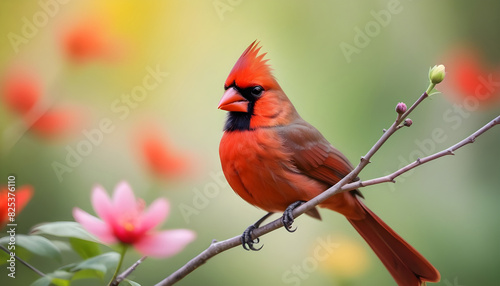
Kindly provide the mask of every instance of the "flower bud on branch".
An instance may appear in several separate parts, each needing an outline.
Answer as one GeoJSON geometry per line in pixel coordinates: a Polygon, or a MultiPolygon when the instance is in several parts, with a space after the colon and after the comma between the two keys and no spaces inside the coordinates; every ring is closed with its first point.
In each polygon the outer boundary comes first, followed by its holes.
{"type": "Polygon", "coordinates": [[[413,123],[413,122],[410,118],[406,118],[408,119],[405,119],[403,125],[407,127],[410,127],[413,123]]]}
{"type": "Polygon", "coordinates": [[[445,66],[441,64],[442,65],[436,65],[432,68],[430,69],[429,74],[429,78],[432,84],[438,84],[442,82],[444,80],[445,76],[445,66]]]}
{"type": "Polygon", "coordinates": [[[401,115],[406,112],[407,108],[406,104],[402,102],[401,102],[397,104],[396,109],[395,109],[398,114],[401,115]]]}

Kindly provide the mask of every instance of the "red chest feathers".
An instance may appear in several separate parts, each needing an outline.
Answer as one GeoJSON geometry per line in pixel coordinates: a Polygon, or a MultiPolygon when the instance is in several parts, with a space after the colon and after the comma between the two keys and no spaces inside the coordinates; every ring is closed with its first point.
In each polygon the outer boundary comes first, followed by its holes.
{"type": "Polygon", "coordinates": [[[292,160],[292,154],[287,151],[286,144],[271,128],[260,128],[256,130],[225,132],[221,140],[219,151],[223,171],[230,185],[236,193],[249,203],[270,212],[282,211],[290,204],[298,200],[307,200],[324,189],[321,185],[299,173],[294,166],[292,160]]]}

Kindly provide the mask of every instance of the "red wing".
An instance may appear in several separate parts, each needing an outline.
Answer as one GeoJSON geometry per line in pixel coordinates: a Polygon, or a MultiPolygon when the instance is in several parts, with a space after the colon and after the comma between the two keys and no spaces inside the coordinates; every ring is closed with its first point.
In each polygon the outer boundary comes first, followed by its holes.
{"type": "Polygon", "coordinates": [[[295,166],[304,174],[328,185],[333,185],[349,173],[353,168],[347,158],[329,143],[316,128],[301,119],[300,121],[282,128],[279,133],[285,140],[286,147],[293,153],[292,157],[294,161],[295,166]]]}

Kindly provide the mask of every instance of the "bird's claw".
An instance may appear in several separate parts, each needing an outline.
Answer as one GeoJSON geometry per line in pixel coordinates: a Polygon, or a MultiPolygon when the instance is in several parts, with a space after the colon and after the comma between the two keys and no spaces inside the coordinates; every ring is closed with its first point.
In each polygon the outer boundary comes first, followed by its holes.
{"type": "Polygon", "coordinates": [[[285,228],[288,232],[295,232],[297,228],[293,228],[292,230],[292,225],[294,221],[294,219],[291,213],[292,212],[284,212],[284,213],[281,220],[282,220],[283,224],[285,228]]]}
{"type": "Polygon", "coordinates": [[[283,214],[282,219],[281,219],[285,228],[288,232],[295,232],[297,228],[293,228],[292,230],[292,225],[294,221],[293,212],[293,210],[305,202],[303,201],[296,201],[287,207],[283,214]]]}
{"type": "Polygon", "coordinates": [[[259,243],[259,238],[252,239],[252,231],[258,227],[254,225],[251,225],[244,231],[241,237],[241,240],[243,248],[248,251],[250,250],[254,251],[258,251],[262,249],[263,245],[258,248],[255,248],[254,245],[259,243]]]}

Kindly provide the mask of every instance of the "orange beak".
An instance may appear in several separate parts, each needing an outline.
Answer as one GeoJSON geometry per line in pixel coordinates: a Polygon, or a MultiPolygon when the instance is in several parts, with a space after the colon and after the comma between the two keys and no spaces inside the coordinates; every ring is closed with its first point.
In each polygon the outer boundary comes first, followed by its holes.
{"type": "Polygon", "coordinates": [[[238,91],[236,88],[232,87],[228,89],[227,89],[219,103],[218,108],[223,110],[237,112],[248,112],[248,104],[249,104],[248,100],[243,97],[238,91]]]}

